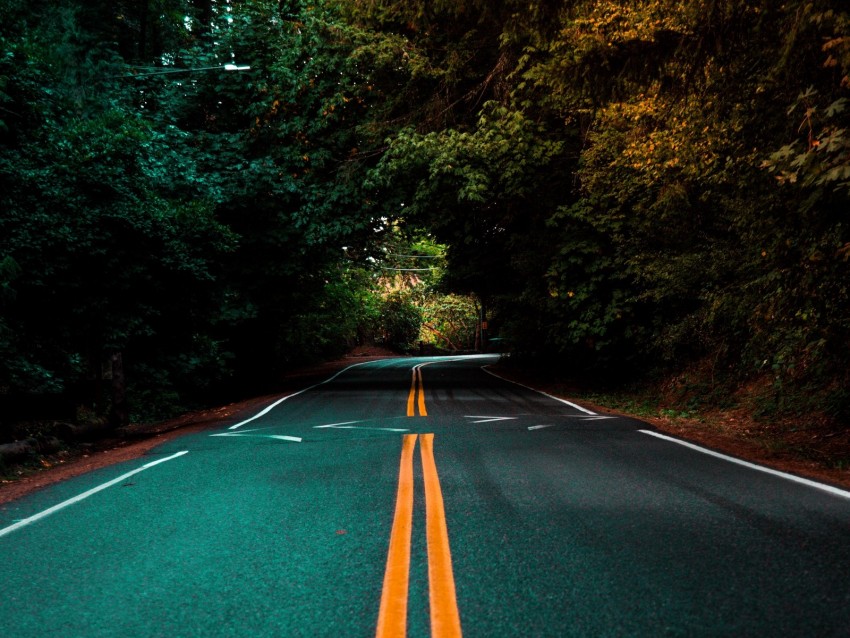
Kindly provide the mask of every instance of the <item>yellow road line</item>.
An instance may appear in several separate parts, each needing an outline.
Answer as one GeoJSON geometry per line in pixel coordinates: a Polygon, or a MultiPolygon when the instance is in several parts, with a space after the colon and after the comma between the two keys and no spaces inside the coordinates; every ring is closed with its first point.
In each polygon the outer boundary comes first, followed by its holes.
{"type": "Polygon", "coordinates": [[[417,385],[417,381],[416,368],[413,368],[412,373],[412,381],[407,403],[407,416],[410,417],[415,416],[415,406],[417,385]]]}
{"type": "Polygon", "coordinates": [[[426,515],[426,528],[428,555],[429,588],[432,638],[458,638],[462,636],[454,582],[444,505],[433,453],[433,434],[423,434],[421,438],[421,455],[425,487],[426,515]]]}
{"type": "MultiPolygon", "coordinates": [[[[421,435],[421,455],[425,494],[431,636],[435,638],[458,638],[462,637],[451,559],[444,505],[433,449],[434,434],[421,435]]],[[[407,613],[414,499],[413,456],[418,434],[404,435],[400,467],[397,497],[376,633],[376,638],[405,638],[407,630],[407,613]]]]}
{"type": "Polygon", "coordinates": [[[385,573],[376,634],[376,638],[399,638],[406,635],[407,605],[413,509],[413,453],[417,438],[416,434],[404,435],[401,458],[396,506],[393,522],[387,563],[385,573]]]}
{"type": "Polygon", "coordinates": [[[419,398],[418,402],[419,412],[420,416],[424,417],[427,416],[427,412],[425,404],[425,400],[424,387],[421,367],[417,369],[419,388],[419,398]]]}
{"type": "Polygon", "coordinates": [[[417,366],[412,369],[412,381],[407,403],[407,416],[410,417],[416,416],[416,409],[418,405],[419,416],[427,416],[427,412],[425,402],[424,385],[420,366],[417,366]]]}

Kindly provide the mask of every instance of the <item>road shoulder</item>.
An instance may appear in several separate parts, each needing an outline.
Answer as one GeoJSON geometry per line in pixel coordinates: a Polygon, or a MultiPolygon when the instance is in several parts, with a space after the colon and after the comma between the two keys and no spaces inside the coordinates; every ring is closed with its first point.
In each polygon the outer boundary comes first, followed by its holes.
{"type": "MultiPolygon", "coordinates": [[[[814,437],[827,437],[830,433],[816,432],[802,428],[791,429],[785,424],[763,423],[740,411],[718,411],[695,418],[672,415],[657,416],[632,413],[622,409],[615,410],[582,397],[582,392],[573,392],[562,382],[503,365],[497,367],[498,376],[522,384],[558,398],[577,402],[600,414],[615,414],[630,417],[647,423],[662,433],[760,465],[846,489],[850,487],[850,467],[835,467],[834,459],[819,452],[811,443],[814,437]]],[[[843,444],[837,440],[838,447],[843,444]]]]}
{"type": "Polygon", "coordinates": [[[142,457],[155,447],[182,436],[220,427],[223,421],[234,421],[242,417],[247,418],[283,395],[302,390],[325,380],[353,364],[389,358],[393,355],[379,354],[367,354],[362,356],[350,356],[293,371],[287,374],[281,379],[279,392],[207,409],[186,413],[176,418],[153,424],[134,424],[108,437],[94,442],[76,451],[42,457],[40,461],[41,467],[20,470],[17,477],[0,480],[0,504],[4,504],[51,485],[98,469],[142,457]]]}

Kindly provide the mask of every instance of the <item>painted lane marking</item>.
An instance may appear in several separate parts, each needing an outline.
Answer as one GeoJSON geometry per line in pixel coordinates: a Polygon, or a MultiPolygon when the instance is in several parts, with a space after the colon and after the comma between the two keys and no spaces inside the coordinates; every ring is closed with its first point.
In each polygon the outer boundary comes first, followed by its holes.
{"type": "Polygon", "coordinates": [[[515,420],[519,417],[509,417],[487,416],[466,416],[463,418],[474,419],[481,419],[476,421],[471,422],[475,424],[495,422],[507,420],[515,420]]]}
{"type": "Polygon", "coordinates": [[[412,378],[411,385],[407,402],[407,416],[410,417],[416,416],[416,409],[418,406],[419,416],[427,417],[427,412],[425,402],[424,386],[421,368],[426,365],[428,365],[432,362],[415,365],[412,369],[412,378]]]}
{"type": "Polygon", "coordinates": [[[186,451],[182,451],[167,457],[153,461],[87,491],[51,507],[39,513],[25,519],[23,519],[6,528],[0,529],[0,537],[20,528],[40,520],[54,513],[83,500],[97,493],[125,480],[130,477],[155,466],[182,456],[189,453],[186,451]]]}
{"type": "Polygon", "coordinates": [[[434,433],[420,435],[410,434],[404,436],[399,474],[397,497],[376,633],[376,638],[404,638],[407,633],[407,611],[414,499],[413,454],[418,436],[421,443],[420,449],[425,490],[426,539],[428,559],[430,622],[432,638],[461,638],[460,618],[457,603],[444,505],[433,449],[434,433]]]}
{"type": "Polygon", "coordinates": [[[423,378],[421,368],[437,363],[451,363],[465,360],[461,358],[445,359],[439,358],[437,359],[420,363],[412,367],[412,380],[407,402],[407,416],[410,417],[416,416],[416,410],[418,406],[419,416],[425,417],[428,416],[425,400],[425,396],[423,378]]]}
{"type": "Polygon", "coordinates": [[[424,386],[422,372],[422,366],[419,366],[417,370],[418,376],[418,389],[419,393],[418,402],[419,414],[424,417],[427,416],[427,412],[425,404],[425,399],[424,386]]]}
{"type": "Polygon", "coordinates": [[[408,417],[416,416],[415,415],[416,383],[416,368],[414,368],[412,374],[412,380],[410,389],[407,401],[407,409],[406,413],[408,417]]]}
{"type": "Polygon", "coordinates": [[[428,553],[429,594],[431,618],[431,638],[460,638],[462,634],[458,609],[444,505],[433,450],[433,434],[422,434],[420,448],[425,488],[426,514],[426,533],[428,553]]]}
{"type": "Polygon", "coordinates": [[[387,428],[363,426],[339,425],[323,425],[321,426],[314,426],[314,429],[323,429],[327,428],[336,429],[359,430],[363,430],[382,431],[398,433],[405,432],[409,432],[409,429],[403,428],[387,428]]]}
{"type": "Polygon", "coordinates": [[[407,605],[413,512],[414,489],[413,484],[413,452],[417,438],[416,434],[404,435],[400,465],[396,504],[384,580],[376,634],[376,638],[399,638],[406,635],[407,623],[407,605]]]}
{"type": "Polygon", "coordinates": [[[265,415],[280,404],[291,398],[306,392],[306,389],[305,389],[282,398],[273,403],[255,415],[234,425],[229,427],[228,429],[233,430],[237,429],[246,424],[265,415]]]}
{"type": "Polygon", "coordinates": [[[730,456],[678,439],[655,432],[647,430],[639,430],[641,433],[681,445],[705,454],[758,471],[779,477],[842,497],[850,499],[850,491],[843,490],[835,487],[776,470],[762,466],[730,456]]]}
{"type": "Polygon", "coordinates": [[[564,404],[592,416],[597,416],[596,413],[579,405],[564,399],[559,398],[523,384],[504,378],[488,369],[488,366],[482,366],[481,369],[488,374],[503,381],[519,386],[537,393],[564,404]]]}
{"type": "Polygon", "coordinates": [[[552,427],[554,427],[554,424],[547,424],[545,425],[540,425],[530,426],[529,425],[528,430],[532,431],[533,430],[537,430],[552,427]]]}
{"type": "Polygon", "coordinates": [[[332,428],[351,425],[362,422],[360,421],[348,421],[346,422],[342,422],[323,425],[318,426],[314,426],[314,428],[332,428]]]}
{"type": "Polygon", "coordinates": [[[356,367],[366,365],[373,362],[360,362],[347,367],[325,380],[319,383],[289,395],[282,397],[253,416],[227,428],[233,430],[237,429],[246,424],[267,414],[276,407],[282,403],[290,399],[334,380],[349,370],[356,367]]]}
{"type": "Polygon", "coordinates": [[[293,442],[302,442],[302,438],[298,437],[284,435],[262,434],[251,434],[254,432],[258,432],[266,428],[259,428],[261,429],[246,430],[239,432],[228,432],[209,435],[212,437],[244,437],[269,438],[293,442]]]}

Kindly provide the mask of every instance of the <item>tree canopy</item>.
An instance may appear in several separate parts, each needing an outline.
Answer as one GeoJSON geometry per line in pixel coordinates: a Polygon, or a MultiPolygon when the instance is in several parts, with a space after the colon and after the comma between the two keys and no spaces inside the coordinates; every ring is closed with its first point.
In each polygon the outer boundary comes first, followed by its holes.
{"type": "Polygon", "coordinates": [[[493,330],[527,356],[566,357],[580,370],[627,377],[708,360],[719,377],[738,380],[768,374],[784,396],[814,396],[837,416],[850,410],[848,260],[850,14],[839,0],[638,0],[400,2],[393,0],[150,0],[146,2],[6,1],[0,46],[0,392],[64,392],[95,397],[109,355],[121,353],[134,394],[165,411],[212,390],[264,380],[286,366],[339,353],[381,323],[403,326],[423,320],[452,344],[474,342],[474,330],[447,334],[482,311],[493,330]],[[388,255],[403,254],[423,238],[446,246],[434,292],[473,295],[480,307],[450,296],[440,303],[387,292],[388,255]]]}

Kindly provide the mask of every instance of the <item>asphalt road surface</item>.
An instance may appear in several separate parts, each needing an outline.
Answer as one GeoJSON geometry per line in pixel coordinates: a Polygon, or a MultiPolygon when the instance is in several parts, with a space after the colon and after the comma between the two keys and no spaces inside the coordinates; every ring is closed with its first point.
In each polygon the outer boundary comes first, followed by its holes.
{"type": "Polygon", "coordinates": [[[850,636],[850,493],[771,472],[662,437],[641,421],[603,415],[498,379],[481,368],[494,358],[467,357],[455,359],[392,359],[353,366],[328,381],[210,431],[175,439],[140,459],[64,482],[0,507],[0,634],[4,637],[119,637],[457,636],[850,636]]]}

